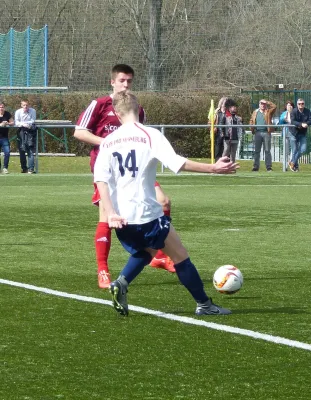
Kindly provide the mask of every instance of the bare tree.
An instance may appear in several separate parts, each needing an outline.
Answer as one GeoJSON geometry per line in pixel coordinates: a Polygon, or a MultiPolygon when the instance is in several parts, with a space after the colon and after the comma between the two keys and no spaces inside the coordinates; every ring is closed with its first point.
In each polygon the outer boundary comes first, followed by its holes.
{"type": "Polygon", "coordinates": [[[161,82],[162,82],[160,62],[161,50],[161,22],[162,0],[150,0],[149,15],[149,37],[148,60],[148,68],[147,85],[147,89],[154,91],[161,90],[161,82]]]}
{"type": "MultiPolygon", "coordinates": [[[[311,0],[279,0],[274,2],[268,0],[86,0],[3,0],[3,7],[0,16],[1,34],[7,33],[12,28],[22,32],[30,25],[32,29],[39,29],[47,24],[49,29],[49,84],[56,86],[69,86],[74,90],[109,90],[109,71],[115,63],[124,62],[132,65],[137,73],[135,87],[139,90],[192,90],[218,88],[272,88],[279,82],[291,87],[308,87],[311,76],[311,49],[308,45],[311,40],[311,0]]],[[[1,69],[5,69],[5,62],[1,60],[1,69]]]]}

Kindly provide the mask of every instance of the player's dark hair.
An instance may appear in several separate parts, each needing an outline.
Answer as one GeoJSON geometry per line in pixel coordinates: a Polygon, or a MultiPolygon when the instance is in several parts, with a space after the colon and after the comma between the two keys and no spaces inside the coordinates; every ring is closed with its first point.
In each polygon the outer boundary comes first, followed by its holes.
{"type": "Polygon", "coordinates": [[[233,99],[229,98],[228,98],[225,103],[225,108],[228,109],[232,106],[237,106],[237,104],[233,99]]]}
{"type": "Polygon", "coordinates": [[[118,73],[131,74],[134,78],[134,72],[133,68],[126,64],[117,64],[112,68],[111,73],[111,77],[114,78],[118,73]]]}
{"type": "Polygon", "coordinates": [[[290,100],[287,100],[285,104],[284,110],[288,109],[287,108],[288,103],[289,104],[294,108],[295,107],[294,103],[290,100]]]}

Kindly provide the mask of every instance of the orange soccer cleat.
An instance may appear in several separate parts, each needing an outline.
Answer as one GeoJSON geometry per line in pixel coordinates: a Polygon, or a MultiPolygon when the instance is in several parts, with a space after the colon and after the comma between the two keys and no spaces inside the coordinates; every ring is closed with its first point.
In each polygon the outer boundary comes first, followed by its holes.
{"type": "Polygon", "coordinates": [[[158,258],[154,257],[150,263],[150,266],[154,268],[159,268],[167,270],[169,272],[174,273],[176,272],[173,261],[167,256],[164,257],[160,258],[158,258]]]}
{"type": "Polygon", "coordinates": [[[99,288],[104,289],[110,288],[109,287],[111,282],[110,277],[110,273],[103,270],[98,273],[98,284],[99,288]]]}

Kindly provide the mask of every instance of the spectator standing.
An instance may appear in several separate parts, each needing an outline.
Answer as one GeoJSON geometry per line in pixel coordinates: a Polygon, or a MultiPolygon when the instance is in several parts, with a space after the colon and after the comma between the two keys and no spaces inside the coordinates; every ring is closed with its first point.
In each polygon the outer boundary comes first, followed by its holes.
{"type": "MultiPolygon", "coordinates": [[[[219,100],[217,108],[215,109],[214,130],[214,135],[215,141],[214,145],[215,149],[215,161],[222,157],[223,152],[224,148],[224,140],[223,133],[221,128],[216,126],[216,125],[220,124],[220,122],[222,119],[225,113],[226,109],[225,105],[227,100],[228,100],[228,97],[223,97],[219,100]]],[[[212,121],[208,121],[209,125],[212,121]]]]}
{"type": "MultiPolygon", "coordinates": [[[[13,126],[14,124],[14,120],[12,116],[9,112],[5,110],[5,105],[3,101],[0,101],[0,151],[3,150],[4,156],[3,167],[2,172],[3,174],[7,174],[9,173],[8,169],[9,165],[10,154],[9,131],[8,125],[9,126],[13,126]]],[[[1,168],[1,158],[0,160],[0,170],[1,168]]]]}
{"type": "Polygon", "coordinates": [[[238,125],[242,125],[242,118],[237,115],[237,106],[233,101],[228,108],[228,112],[224,113],[220,121],[220,125],[228,125],[228,127],[222,127],[222,134],[224,138],[224,150],[222,156],[225,157],[229,157],[232,162],[234,163],[236,159],[236,154],[238,146],[239,140],[244,132],[244,128],[238,125]]]}
{"type": "Polygon", "coordinates": [[[94,170],[94,181],[97,183],[101,199],[107,212],[109,226],[116,229],[117,236],[122,245],[131,254],[118,279],[111,283],[109,290],[111,294],[115,310],[122,315],[128,315],[127,291],[128,286],[151,260],[159,248],[164,248],[165,253],[169,255],[174,262],[176,273],[181,283],[190,293],[196,302],[196,315],[222,315],[231,314],[230,310],[215,305],[205,292],[203,283],[195,266],[191,261],[187,252],[170,222],[170,218],[164,215],[162,208],[156,200],[154,185],[158,160],[169,167],[173,172],[177,173],[181,170],[206,173],[233,173],[238,166],[227,159],[221,159],[215,164],[198,163],[177,155],[165,137],[156,129],[146,127],[138,122],[139,106],[136,97],[126,91],[114,94],[113,103],[115,110],[123,125],[109,136],[104,139],[100,147],[94,170]],[[132,162],[128,162],[129,157],[132,162]]]}
{"type": "MultiPolygon", "coordinates": [[[[291,120],[290,115],[294,107],[294,103],[292,101],[288,100],[285,105],[284,110],[281,114],[279,120],[278,124],[281,125],[290,124],[291,120]]],[[[290,134],[288,128],[284,127],[282,131],[283,135],[283,138],[285,138],[286,144],[286,150],[285,152],[286,158],[289,154],[289,138],[290,134]]]]}
{"type": "Polygon", "coordinates": [[[35,173],[34,166],[34,155],[36,147],[37,129],[35,124],[36,118],[36,110],[30,107],[29,106],[29,102],[26,100],[21,100],[21,108],[15,112],[15,125],[19,127],[17,135],[18,147],[20,156],[21,172],[31,174],[35,173]],[[27,165],[26,152],[28,159],[28,167],[27,165]]]}
{"type": "Polygon", "coordinates": [[[291,120],[290,115],[294,107],[294,103],[292,101],[288,100],[285,105],[285,109],[280,116],[279,121],[279,123],[280,125],[289,124],[291,123],[291,120]]]}
{"type": "Polygon", "coordinates": [[[272,171],[271,141],[271,137],[272,127],[267,127],[264,125],[272,125],[272,117],[276,110],[276,106],[273,102],[262,99],[259,103],[259,108],[253,111],[250,121],[250,125],[255,125],[251,127],[254,138],[255,149],[254,154],[254,162],[252,171],[259,171],[260,165],[260,153],[263,145],[265,154],[265,163],[267,172],[272,171]]]}
{"type": "Polygon", "coordinates": [[[309,109],[305,108],[305,103],[304,99],[297,99],[297,107],[293,109],[290,115],[290,119],[291,123],[295,127],[290,127],[290,134],[291,154],[291,159],[289,163],[290,170],[294,172],[299,172],[299,159],[303,153],[307,151],[307,132],[308,128],[311,124],[311,113],[309,109]]]}

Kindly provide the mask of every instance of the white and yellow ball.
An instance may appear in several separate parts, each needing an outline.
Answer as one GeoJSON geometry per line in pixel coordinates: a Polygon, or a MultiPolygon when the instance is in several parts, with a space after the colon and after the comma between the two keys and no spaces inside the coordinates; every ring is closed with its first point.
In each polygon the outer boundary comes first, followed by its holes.
{"type": "Polygon", "coordinates": [[[243,284],[243,276],[240,270],[236,267],[232,265],[223,265],[216,270],[213,277],[213,284],[217,291],[224,294],[233,294],[239,291],[243,284]]]}

